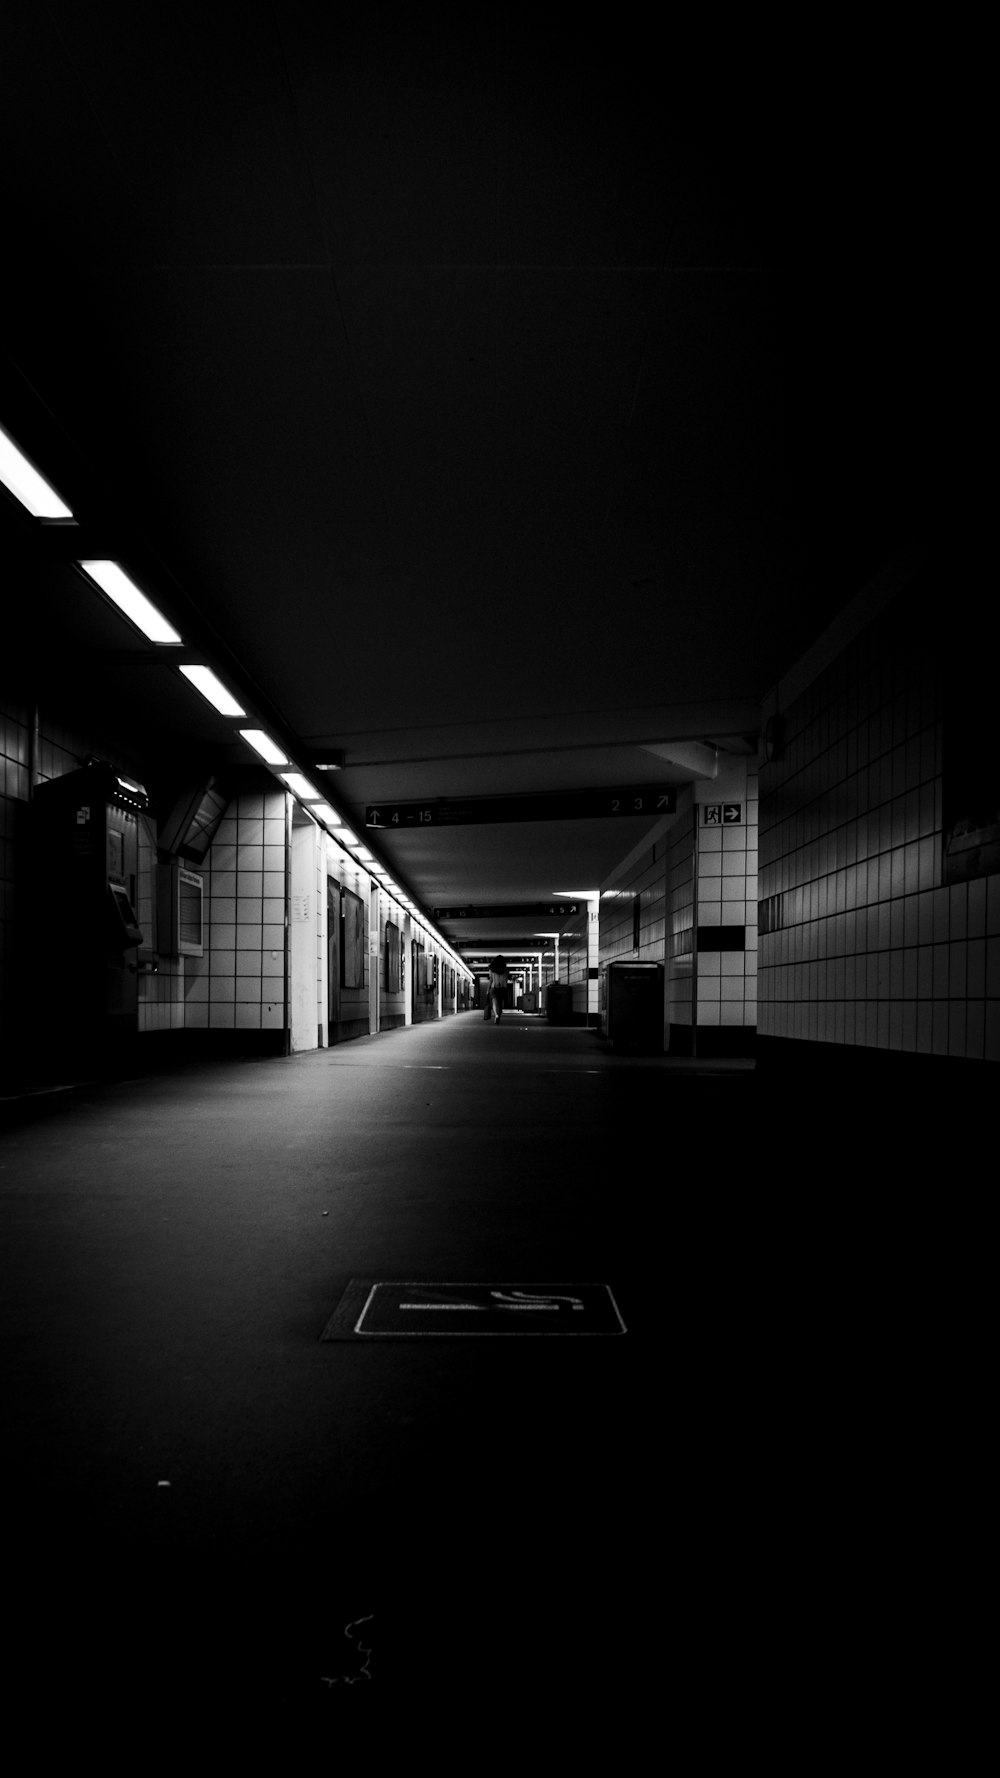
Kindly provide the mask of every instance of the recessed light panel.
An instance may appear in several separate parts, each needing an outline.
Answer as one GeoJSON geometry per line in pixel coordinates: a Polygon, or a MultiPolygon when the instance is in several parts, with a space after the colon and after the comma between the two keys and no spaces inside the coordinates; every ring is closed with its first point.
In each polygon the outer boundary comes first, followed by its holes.
{"type": "Polygon", "coordinates": [[[272,739],[264,731],[256,729],[239,730],[241,736],[256,753],[270,765],[279,766],[289,764],[287,757],[272,739]]]}
{"type": "Polygon", "coordinates": [[[182,639],[174,628],[116,562],[108,560],[87,560],[78,564],[148,640],[158,644],[179,644],[182,639]]]}
{"type": "Polygon", "coordinates": [[[72,512],[5,430],[0,427],[0,480],[33,517],[49,519],[73,518],[72,512]]]}
{"type": "Polygon", "coordinates": [[[303,774],[292,771],[280,773],[281,777],[291,791],[303,801],[314,803],[322,802],[321,795],[309,782],[303,774]]]}
{"type": "Polygon", "coordinates": [[[229,717],[245,716],[246,712],[232,696],[218,678],[209,668],[198,665],[181,665],[179,671],[220,714],[229,717]]]}

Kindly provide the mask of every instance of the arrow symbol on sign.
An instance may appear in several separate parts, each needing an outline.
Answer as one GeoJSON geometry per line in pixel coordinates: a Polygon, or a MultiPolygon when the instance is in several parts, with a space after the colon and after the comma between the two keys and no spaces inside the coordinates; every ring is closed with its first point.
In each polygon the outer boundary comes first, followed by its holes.
{"type": "Polygon", "coordinates": [[[515,1290],[508,1293],[494,1289],[491,1293],[505,1308],[524,1309],[557,1310],[559,1302],[569,1303],[573,1310],[583,1310],[584,1306],[583,1301],[575,1297],[515,1290]]]}

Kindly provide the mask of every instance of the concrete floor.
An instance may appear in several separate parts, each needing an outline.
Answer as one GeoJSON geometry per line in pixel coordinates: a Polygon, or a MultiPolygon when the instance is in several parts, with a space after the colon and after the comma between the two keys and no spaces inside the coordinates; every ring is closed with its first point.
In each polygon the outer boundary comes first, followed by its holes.
{"type": "Polygon", "coordinates": [[[11,1695],[36,1712],[68,1707],[112,1720],[226,1720],[251,1733],[268,1719],[320,1745],[376,1724],[448,1726],[467,1713],[489,1740],[523,1721],[585,1749],[599,1724],[643,1746],[642,1722],[689,1712],[712,1734],[755,1719],[772,1741],[773,1685],[758,1673],[761,1643],[789,1670],[817,1595],[848,1572],[858,1521],[857,1450],[865,1450],[867,1508],[888,1498],[913,1435],[908,1347],[899,1342],[900,1258],[923,1244],[928,1208],[911,1182],[904,1219],[900,1183],[862,1161],[878,1131],[815,1090],[782,1098],[746,1065],[613,1057],[593,1033],[510,1013],[497,1028],[470,1014],[293,1058],[210,1064],[8,1102],[0,1147],[9,1619],[19,1626],[11,1695]],[[628,1330],[619,1337],[320,1341],[351,1278],[609,1284],[628,1330]],[[369,1637],[368,1677],[351,1638],[369,1637]]]}

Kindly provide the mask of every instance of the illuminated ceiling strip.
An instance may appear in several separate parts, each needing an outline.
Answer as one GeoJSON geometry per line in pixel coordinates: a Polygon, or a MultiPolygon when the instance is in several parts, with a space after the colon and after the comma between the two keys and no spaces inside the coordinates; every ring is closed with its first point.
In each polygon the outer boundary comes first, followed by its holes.
{"type": "Polygon", "coordinates": [[[285,755],[277,745],[262,729],[242,729],[238,731],[242,739],[268,764],[274,766],[286,766],[290,763],[285,755]]]}
{"type": "Polygon", "coordinates": [[[323,800],[321,793],[314,788],[304,775],[296,771],[282,771],[279,775],[291,791],[301,800],[310,804],[319,803],[323,800]]]}
{"type": "Polygon", "coordinates": [[[0,480],[33,517],[45,519],[65,519],[74,517],[71,510],[4,429],[0,426],[0,480]]]}
{"type": "Polygon", "coordinates": [[[77,564],[150,642],[160,645],[179,645],[182,639],[176,630],[116,562],[109,560],[84,560],[77,564]]]}
{"type": "Polygon", "coordinates": [[[228,717],[245,717],[247,713],[217,677],[211,669],[200,665],[181,665],[178,670],[206,700],[221,714],[228,717]]]}
{"type": "MultiPolygon", "coordinates": [[[[115,560],[87,559],[76,564],[148,640],[158,645],[180,645],[183,638],[115,560]]],[[[5,430],[0,426],[0,481],[33,517],[44,519],[73,519],[73,512],[5,430]]],[[[279,774],[292,792],[331,829],[337,842],[350,847],[370,875],[379,877],[387,894],[418,919],[416,906],[398,890],[367,848],[344,825],[341,818],[301,773],[291,770],[279,774]]],[[[181,674],[218,713],[227,717],[245,717],[246,712],[210,667],[191,663],[179,666],[181,674]]],[[[281,748],[262,729],[240,729],[240,737],[272,768],[291,765],[281,748]]],[[[445,955],[462,967],[466,967],[432,926],[427,933],[434,936],[445,955]]],[[[339,769],[342,759],[323,764],[321,769],[339,769]]]]}

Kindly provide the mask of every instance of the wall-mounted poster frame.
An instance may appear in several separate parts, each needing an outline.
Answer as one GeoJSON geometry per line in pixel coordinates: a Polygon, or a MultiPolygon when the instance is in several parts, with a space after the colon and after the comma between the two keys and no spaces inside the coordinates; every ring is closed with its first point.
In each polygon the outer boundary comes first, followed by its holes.
{"type": "Polygon", "coordinates": [[[385,955],[385,983],[387,992],[396,993],[401,991],[403,987],[402,952],[400,928],[392,921],[387,921],[385,929],[386,950],[385,955]]]}
{"type": "Polygon", "coordinates": [[[346,988],[364,987],[365,947],[365,906],[362,898],[343,887],[341,893],[341,985],[346,988]]]}

